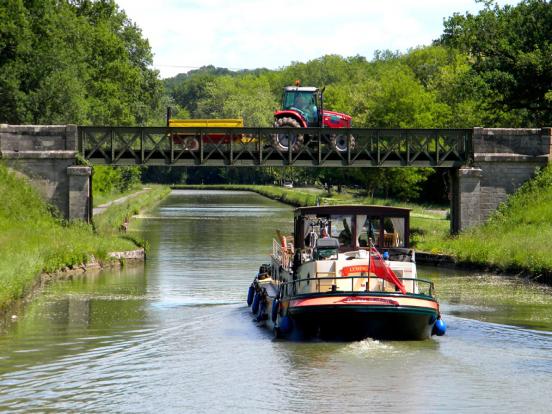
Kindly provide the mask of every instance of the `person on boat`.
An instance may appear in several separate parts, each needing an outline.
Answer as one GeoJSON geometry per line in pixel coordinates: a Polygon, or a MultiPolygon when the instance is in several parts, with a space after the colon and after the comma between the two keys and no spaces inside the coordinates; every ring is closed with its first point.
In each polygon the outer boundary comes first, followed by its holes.
{"type": "Polygon", "coordinates": [[[343,245],[347,246],[351,244],[352,236],[352,234],[346,219],[343,219],[343,229],[340,233],[338,237],[338,239],[341,245],[343,245]]]}

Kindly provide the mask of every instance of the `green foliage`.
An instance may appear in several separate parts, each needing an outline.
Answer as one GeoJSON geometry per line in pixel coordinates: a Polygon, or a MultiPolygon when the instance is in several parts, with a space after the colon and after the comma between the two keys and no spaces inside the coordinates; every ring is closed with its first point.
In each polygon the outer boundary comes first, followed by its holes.
{"type": "Polygon", "coordinates": [[[24,2],[20,0],[9,0],[0,4],[0,121],[15,124],[29,123],[42,124],[109,124],[126,125],[145,124],[159,113],[162,91],[157,72],[150,69],[152,56],[148,42],[142,38],[141,31],[118,8],[114,0],[91,1],[87,0],[67,1],[45,0],[37,2],[24,2]]]}
{"type": "Polygon", "coordinates": [[[440,40],[442,44],[464,51],[469,54],[474,75],[478,76],[482,92],[490,104],[485,108],[489,121],[495,125],[516,126],[536,126],[549,125],[552,121],[552,103],[546,96],[552,89],[552,5],[549,1],[537,0],[524,0],[515,6],[506,5],[502,8],[491,1],[485,2],[485,8],[476,15],[468,14],[463,15],[457,14],[445,21],[445,30],[440,40]]]}
{"type": "Polygon", "coordinates": [[[276,102],[271,93],[269,83],[265,80],[248,75],[242,78],[238,78],[227,76],[217,78],[207,83],[203,91],[203,95],[197,102],[197,109],[195,113],[199,118],[243,118],[245,126],[271,126],[273,119],[272,111],[276,106],[276,102]]]}
{"type": "Polygon", "coordinates": [[[99,166],[94,166],[93,173],[93,186],[94,196],[124,193],[136,188],[141,184],[141,178],[142,168],[137,166],[127,167],[99,166]]]}

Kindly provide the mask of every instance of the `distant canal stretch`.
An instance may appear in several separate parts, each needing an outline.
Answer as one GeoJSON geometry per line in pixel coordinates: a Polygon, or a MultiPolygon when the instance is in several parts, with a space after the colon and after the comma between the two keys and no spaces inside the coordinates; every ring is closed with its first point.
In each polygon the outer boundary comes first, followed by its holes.
{"type": "Polygon", "coordinates": [[[347,343],[273,341],[271,333],[256,327],[245,303],[246,291],[260,263],[267,262],[275,229],[291,230],[292,208],[251,193],[176,191],[155,210],[133,223],[133,231],[141,231],[152,247],[145,266],[51,285],[0,337],[0,412],[170,412],[227,413],[238,412],[333,413],[402,412],[406,413],[457,412],[550,412],[552,381],[552,290],[498,277],[419,268],[419,276],[433,279],[449,329],[446,336],[420,342],[381,342],[369,340],[347,343]]]}

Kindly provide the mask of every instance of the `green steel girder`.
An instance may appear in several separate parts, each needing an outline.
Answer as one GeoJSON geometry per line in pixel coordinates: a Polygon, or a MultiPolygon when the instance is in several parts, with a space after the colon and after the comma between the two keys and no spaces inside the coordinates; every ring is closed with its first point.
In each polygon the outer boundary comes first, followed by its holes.
{"type": "Polygon", "coordinates": [[[270,128],[182,128],[160,127],[105,127],[79,126],[78,131],[78,148],[81,155],[92,164],[136,165],[213,166],[309,166],[332,167],[453,167],[469,163],[472,134],[472,129],[342,129],[312,128],[301,129],[285,128],[285,135],[292,141],[301,135],[303,139],[302,144],[279,146],[274,143],[276,134],[282,134],[284,129],[270,128]],[[338,150],[332,143],[333,134],[342,134],[347,144],[338,150]]]}

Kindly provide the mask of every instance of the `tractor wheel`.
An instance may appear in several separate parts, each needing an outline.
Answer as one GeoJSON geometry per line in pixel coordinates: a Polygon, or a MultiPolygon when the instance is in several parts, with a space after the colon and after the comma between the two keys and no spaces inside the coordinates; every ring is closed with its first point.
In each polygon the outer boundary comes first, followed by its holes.
{"type": "MultiPolygon", "coordinates": [[[[281,132],[283,133],[272,134],[272,144],[274,148],[280,151],[288,151],[290,143],[291,144],[293,153],[294,152],[298,151],[302,145],[304,140],[304,135],[293,132],[281,132]]],[[[287,117],[283,117],[276,120],[274,124],[274,128],[301,128],[299,122],[292,118],[287,117]]]]}
{"type": "MultiPolygon", "coordinates": [[[[338,152],[346,152],[347,150],[347,135],[345,134],[332,134],[330,138],[330,144],[333,149],[334,149],[338,152]]],[[[355,145],[355,138],[351,135],[349,135],[350,139],[350,150],[354,149],[355,145]]]]}
{"type": "Polygon", "coordinates": [[[199,141],[196,137],[190,136],[187,137],[183,139],[183,146],[186,150],[195,152],[199,150],[199,141]]]}

